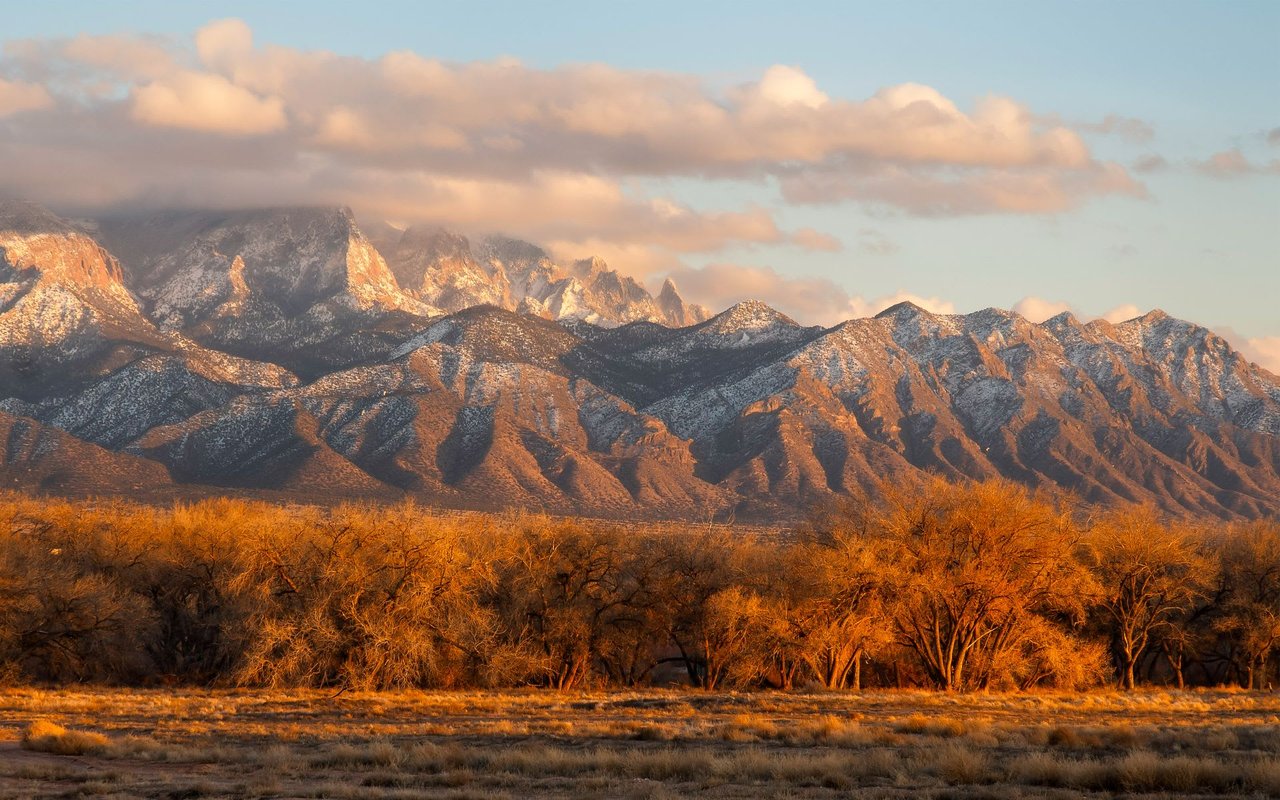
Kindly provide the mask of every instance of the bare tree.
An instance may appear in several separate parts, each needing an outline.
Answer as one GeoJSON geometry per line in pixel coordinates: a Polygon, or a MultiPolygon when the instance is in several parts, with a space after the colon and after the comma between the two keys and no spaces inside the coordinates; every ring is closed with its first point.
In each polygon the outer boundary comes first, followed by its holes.
{"type": "Polygon", "coordinates": [[[1220,609],[1221,614],[1216,627],[1234,642],[1241,657],[1242,683],[1248,688],[1267,688],[1267,673],[1270,657],[1280,646],[1280,526],[1273,522],[1258,522],[1231,529],[1218,544],[1221,556],[1224,599],[1220,609]]]}
{"type": "Polygon", "coordinates": [[[1207,595],[1215,570],[1214,562],[1203,553],[1196,536],[1184,527],[1164,525],[1152,508],[1128,508],[1105,514],[1090,530],[1081,552],[1100,585],[1099,607],[1112,642],[1122,687],[1133,689],[1136,684],[1136,666],[1152,644],[1162,635],[1175,629],[1176,624],[1196,602],[1207,595]]]}

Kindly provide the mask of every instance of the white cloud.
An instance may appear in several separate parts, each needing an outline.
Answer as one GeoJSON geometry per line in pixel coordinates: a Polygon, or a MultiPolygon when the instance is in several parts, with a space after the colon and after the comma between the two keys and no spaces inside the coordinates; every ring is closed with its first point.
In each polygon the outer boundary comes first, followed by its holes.
{"type": "Polygon", "coordinates": [[[283,129],[287,123],[282,102],[276,97],[260,97],[218,75],[188,71],[182,71],[139,87],[134,92],[131,113],[134,119],[145,124],[237,136],[271,133],[283,129]]]}
{"type": "Polygon", "coordinates": [[[201,62],[212,69],[229,72],[234,70],[235,66],[253,53],[253,34],[249,26],[242,20],[230,18],[208,23],[197,32],[195,38],[195,46],[201,62]]]}
{"type": "MultiPolygon", "coordinates": [[[[149,169],[149,150],[157,143],[126,123],[174,130],[168,149],[197,146],[178,138],[181,130],[239,138],[272,134],[274,165],[245,148],[226,147],[197,156],[204,161],[219,159],[222,171],[279,169],[274,184],[297,186],[299,202],[313,197],[315,187],[289,180],[305,167],[315,181],[352,182],[358,172],[383,171],[389,184],[397,174],[419,172],[457,179],[519,181],[547,172],[584,174],[617,182],[632,176],[685,176],[695,178],[780,178],[786,197],[796,202],[867,202],[924,214],[1052,213],[1104,194],[1141,194],[1141,188],[1122,167],[1095,159],[1077,131],[1006,97],[986,97],[967,110],[932,87],[916,84],[888,86],[866,99],[831,97],[800,66],[772,65],[757,79],[726,91],[713,90],[697,75],[622,69],[603,64],[573,64],[542,70],[508,59],[453,64],[406,51],[369,59],[257,43],[245,22],[229,18],[207,24],[187,43],[163,43],[146,36],[81,37],[74,40],[29,40],[7,48],[0,64],[49,79],[40,90],[67,102],[57,122],[59,147],[92,168],[88,154],[98,143],[103,162],[83,176],[85,184],[114,170],[127,147],[102,148],[103,139],[138,142],[131,169],[143,176],[148,197],[199,190],[187,183],[195,176],[149,169]]],[[[33,122],[13,132],[18,144],[50,141],[46,129],[33,122]]],[[[1118,117],[1104,125],[1126,126],[1118,117]]]]}
{"type": "Polygon", "coordinates": [[[1133,304],[1121,304],[1110,309],[1104,312],[1099,318],[1111,323],[1119,323],[1142,316],[1144,312],[1137,306],[1133,304]]]}
{"type": "Polygon", "coordinates": [[[755,87],[755,95],[764,102],[783,107],[797,105],[812,109],[816,109],[826,105],[829,99],[827,95],[819,90],[815,82],[799,68],[785,65],[775,65],[766,70],[760,81],[755,87]]]}
{"type": "Polygon", "coordinates": [[[1073,311],[1072,305],[1059,301],[1051,301],[1029,295],[1018,302],[1010,309],[1033,323],[1040,323],[1066,311],[1073,311]]]}

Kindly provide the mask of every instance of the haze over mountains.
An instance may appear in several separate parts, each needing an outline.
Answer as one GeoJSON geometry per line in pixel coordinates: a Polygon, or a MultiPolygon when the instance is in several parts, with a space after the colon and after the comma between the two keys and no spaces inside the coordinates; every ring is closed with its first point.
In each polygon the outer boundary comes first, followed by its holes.
{"type": "Polygon", "coordinates": [[[1097,502],[1153,502],[1174,514],[1249,517],[1280,514],[1280,378],[1250,363],[1210,330],[1156,311],[1117,325],[1060,315],[1038,325],[996,308],[965,315],[934,315],[907,303],[829,328],[803,326],[759,302],[745,302],[713,316],[666,284],[657,296],[596,258],[560,265],[534,245],[500,237],[474,242],[445,230],[379,228],[366,235],[344,208],[312,208],[118,215],[73,223],[29,203],[5,203],[0,208],[0,476],[7,487],[80,492],[179,492],[205,487],[280,491],[303,499],[413,495],[444,505],[485,508],[518,506],[589,515],[794,517],[833,497],[938,474],[954,479],[1003,476],[1030,484],[1059,484],[1097,502]]]}

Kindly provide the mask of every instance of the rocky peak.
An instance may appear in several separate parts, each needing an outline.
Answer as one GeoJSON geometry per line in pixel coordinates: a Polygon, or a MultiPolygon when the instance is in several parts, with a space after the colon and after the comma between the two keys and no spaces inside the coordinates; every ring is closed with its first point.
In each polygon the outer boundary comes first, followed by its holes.
{"type": "Polygon", "coordinates": [[[656,300],[659,310],[667,323],[675,327],[683,327],[701,322],[706,319],[705,308],[689,306],[681,296],[672,278],[666,278],[656,300]]]}
{"type": "Polygon", "coordinates": [[[89,235],[42,206],[25,202],[6,202],[0,205],[0,280],[5,280],[3,273],[7,268],[13,280],[27,280],[31,278],[62,284],[72,291],[95,289],[118,295],[119,300],[132,303],[124,287],[119,263],[89,235]]]}
{"type": "Polygon", "coordinates": [[[466,236],[437,227],[427,226],[411,226],[403,231],[399,238],[395,250],[403,252],[409,252],[433,261],[446,260],[467,261],[474,262],[470,241],[466,236]]]}
{"type": "Polygon", "coordinates": [[[466,309],[436,322],[397,350],[392,357],[400,358],[419,348],[439,343],[461,352],[473,360],[494,363],[533,363],[555,371],[564,371],[559,359],[567,352],[581,343],[581,339],[562,326],[530,314],[517,313],[489,305],[478,305],[466,309]]]}
{"type": "Polygon", "coordinates": [[[595,276],[602,273],[612,272],[603,258],[596,256],[578,260],[573,263],[573,273],[578,277],[589,281],[595,276]]]}
{"type": "Polygon", "coordinates": [[[482,266],[475,258],[470,241],[465,236],[436,227],[413,226],[405,230],[393,247],[385,251],[389,267],[402,287],[417,293],[426,302],[447,311],[456,311],[474,305],[486,303],[504,306],[510,289],[505,276],[496,274],[482,266]]]}
{"type": "Polygon", "coordinates": [[[1077,330],[1084,327],[1071,311],[1064,311],[1040,323],[1040,326],[1052,332],[1064,331],[1070,329],[1077,330]]]}
{"type": "Polygon", "coordinates": [[[883,310],[875,315],[875,319],[887,319],[895,321],[911,320],[933,316],[929,311],[910,301],[902,301],[883,310]]]}
{"type": "Polygon", "coordinates": [[[129,271],[135,290],[152,302],[153,315],[167,327],[183,328],[199,323],[227,303],[251,295],[259,305],[287,318],[303,314],[317,304],[336,298],[353,308],[422,310],[400,292],[398,283],[383,258],[362,233],[348,208],[326,207],[290,207],[227,212],[167,212],[157,218],[126,217],[103,220],[103,233],[132,255],[129,271]]]}
{"type": "Polygon", "coordinates": [[[736,304],[708,321],[706,329],[725,334],[766,330],[780,328],[800,328],[799,324],[787,316],[758,300],[747,300],[736,304]]]}
{"type": "Polygon", "coordinates": [[[485,238],[480,245],[480,254],[484,259],[500,263],[509,271],[514,270],[522,272],[539,265],[551,265],[551,260],[545,250],[529,242],[503,236],[494,235],[485,238]]]}

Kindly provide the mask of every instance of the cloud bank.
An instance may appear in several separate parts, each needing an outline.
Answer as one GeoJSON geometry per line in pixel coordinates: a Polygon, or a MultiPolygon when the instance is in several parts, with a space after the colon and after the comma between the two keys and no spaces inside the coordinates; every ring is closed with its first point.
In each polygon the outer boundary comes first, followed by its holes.
{"type": "MultiPolygon", "coordinates": [[[[781,231],[772,211],[759,208],[701,210],[636,189],[637,181],[664,177],[775,182],[784,202],[811,204],[857,202],[912,214],[1053,213],[1107,194],[1141,195],[1144,190],[1122,166],[1095,159],[1076,128],[1006,97],[987,96],[965,110],[930,86],[891,85],[861,100],[832,96],[796,65],[772,65],[753,81],[718,89],[695,75],[581,64],[539,70],[508,58],[455,64],[403,50],[367,59],[258,43],[244,21],[212,21],[186,42],[139,34],[8,41],[0,58],[0,119],[8,146],[0,153],[0,192],[66,207],[346,203],[366,215],[503,231],[543,241],[605,240],[617,251],[647,247],[651,264],[735,244],[786,244],[819,251],[838,250],[842,244],[825,231],[781,231]]],[[[1117,117],[1078,129],[1143,136],[1140,122],[1117,117]]]]}

